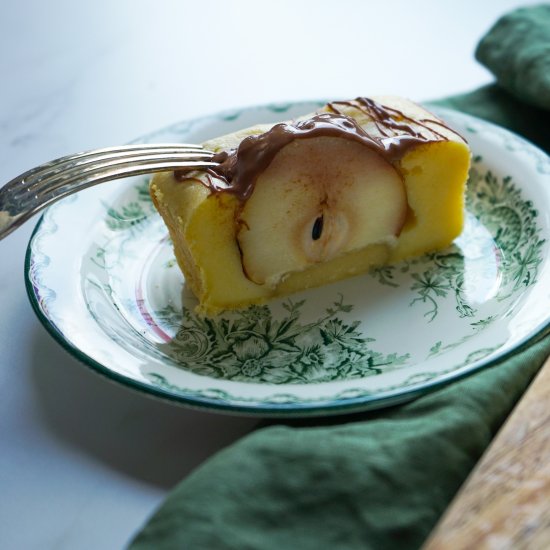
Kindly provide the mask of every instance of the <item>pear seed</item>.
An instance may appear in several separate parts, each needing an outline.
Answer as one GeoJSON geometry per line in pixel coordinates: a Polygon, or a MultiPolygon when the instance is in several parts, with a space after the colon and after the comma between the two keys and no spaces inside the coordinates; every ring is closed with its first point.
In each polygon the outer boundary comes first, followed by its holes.
{"type": "Polygon", "coordinates": [[[314,240],[318,240],[321,236],[324,222],[323,215],[322,215],[317,218],[316,219],[313,225],[312,232],[312,239],[314,240]]]}

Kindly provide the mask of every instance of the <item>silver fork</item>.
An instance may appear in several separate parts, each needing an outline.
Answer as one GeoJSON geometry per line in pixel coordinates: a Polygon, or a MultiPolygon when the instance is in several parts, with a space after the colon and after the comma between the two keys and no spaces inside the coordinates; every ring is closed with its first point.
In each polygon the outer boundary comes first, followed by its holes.
{"type": "Polygon", "coordinates": [[[0,189],[0,239],[4,238],[35,214],[54,202],[83,189],[111,180],[137,175],[188,168],[202,169],[216,166],[217,162],[212,162],[213,153],[204,149],[199,144],[144,144],[105,148],[66,156],[41,165],[28,171],[13,179],[0,189]]]}

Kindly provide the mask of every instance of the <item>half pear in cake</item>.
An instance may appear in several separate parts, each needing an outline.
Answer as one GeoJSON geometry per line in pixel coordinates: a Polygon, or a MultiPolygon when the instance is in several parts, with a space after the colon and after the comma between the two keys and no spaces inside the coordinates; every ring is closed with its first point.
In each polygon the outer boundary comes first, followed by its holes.
{"type": "Polygon", "coordinates": [[[170,232],[176,257],[187,283],[199,300],[198,311],[208,315],[263,302],[275,297],[326,284],[365,272],[372,268],[447,247],[461,232],[464,219],[464,197],[471,153],[465,140],[434,115],[408,100],[394,97],[380,97],[331,102],[315,113],[281,124],[257,126],[205,142],[204,147],[217,153],[218,166],[204,171],[185,171],[157,174],[150,184],[151,195],[170,232]]]}

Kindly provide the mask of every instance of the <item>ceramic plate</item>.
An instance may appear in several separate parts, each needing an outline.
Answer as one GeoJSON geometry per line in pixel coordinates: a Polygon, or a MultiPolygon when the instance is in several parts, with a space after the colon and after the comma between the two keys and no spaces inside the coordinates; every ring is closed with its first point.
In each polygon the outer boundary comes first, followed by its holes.
{"type": "MultiPolygon", "coordinates": [[[[463,233],[449,249],[335,284],[213,319],[202,318],[193,313],[196,303],[176,265],[166,229],[148,197],[148,179],[138,178],[104,184],[69,198],[46,210],[29,244],[26,266],[27,288],[36,313],[55,338],[84,363],[112,379],[144,392],[183,404],[230,412],[269,415],[333,414],[381,407],[404,401],[498,361],[542,335],[548,328],[550,313],[550,159],[526,141],[505,130],[462,114],[438,109],[439,114],[468,139],[474,153],[467,197],[467,220],[463,233]]],[[[196,142],[254,124],[290,118],[319,108],[321,102],[250,108],[178,124],[139,140],[151,142],[196,142]]]]}

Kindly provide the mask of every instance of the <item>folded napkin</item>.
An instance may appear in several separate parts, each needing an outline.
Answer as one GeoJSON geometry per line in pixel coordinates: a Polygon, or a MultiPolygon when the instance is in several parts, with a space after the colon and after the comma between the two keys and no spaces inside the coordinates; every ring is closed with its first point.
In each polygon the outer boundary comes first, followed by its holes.
{"type": "MultiPolygon", "coordinates": [[[[131,543],[130,549],[265,549],[298,548],[302,550],[325,548],[354,549],[419,548],[549,353],[550,336],[541,336],[538,341],[507,360],[408,403],[381,411],[342,417],[267,424],[213,457],[181,482],[131,543]]],[[[481,42],[475,56],[496,74],[497,83],[467,94],[436,102],[481,117],[516,131],[550,152],[550,5],[518,9],[500,20],[481,42]]]]}
{"type": "Polygon", "coordinates": [[[550,154],[550,4],[517,9],[501,18],[480,42],[475,53],[477,59],[489,69],[497,79],[497,83],[483,87],[470,93],[432,102],[480,117],[510,129],[536,144],[550,154]]]}

